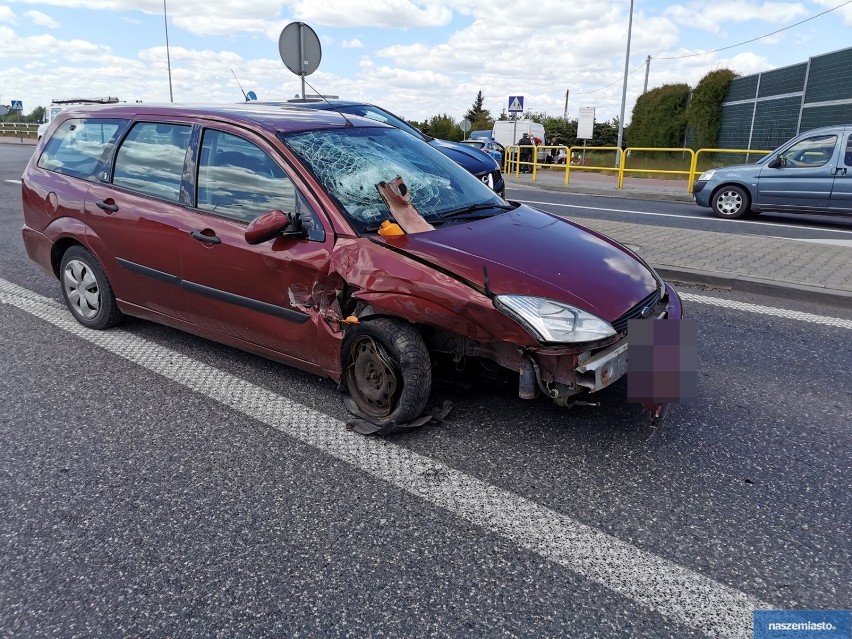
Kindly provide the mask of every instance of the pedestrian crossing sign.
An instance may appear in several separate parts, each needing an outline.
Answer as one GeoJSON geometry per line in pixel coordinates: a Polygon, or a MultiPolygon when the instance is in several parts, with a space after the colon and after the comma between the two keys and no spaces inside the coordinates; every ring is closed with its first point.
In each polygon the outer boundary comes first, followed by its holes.
{"type": "Polygon", "coordinates": [[[524,96],[509,96],[509,102],[508,111],[511,113],[524,112],[523,102],[524,104],[524,96]]]}
{"type": "Polygon", "coordinates": [[[11,104],[10,109],[12,111],[22,111],[23,109],[22,105],[22,101],[18,100],[11,100],[11,104]]]}

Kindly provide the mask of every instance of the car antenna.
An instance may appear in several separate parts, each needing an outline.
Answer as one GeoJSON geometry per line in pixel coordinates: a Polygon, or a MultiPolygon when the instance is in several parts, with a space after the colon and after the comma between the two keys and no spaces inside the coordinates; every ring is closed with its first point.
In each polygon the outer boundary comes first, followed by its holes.
{"type": "Polygon", "coordinates": [[[334,112],[338,113],[346,121],[346,126],[350,127],[354,127],[351,121],[347,118],[345,114],[333,105],[326,97],[322,95],[306,80],[304,76],[301,76],[307,85],[313,90],[316,95],[324,100],[334,112]]]}
{"type": "Polygon", "coordinates": [[[233,75],[243,95],[246,102],[250,102],[249,98],[243,89],[233,69],[231,68],[232,75],[233,75]]]}

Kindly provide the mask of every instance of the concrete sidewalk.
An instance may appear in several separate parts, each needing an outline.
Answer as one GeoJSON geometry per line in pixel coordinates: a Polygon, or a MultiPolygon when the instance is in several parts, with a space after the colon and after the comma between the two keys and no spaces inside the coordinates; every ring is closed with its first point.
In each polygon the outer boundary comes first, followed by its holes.
{"type": "MultiPolygon", "coordinates": [[[[766,236],[684,229],[597,219],[591,210],[588,214],[572,212],[571,219],[607,235],[632,248],[665,277],[671,280],[818,303],[824,303],[852,308],[852,246],[841,246],[811,241],[784,239],[766,236]]],[[[529,187],[566,192],[648,200],[692,202],[684,181],[632,178],[625,178],[625,189],[616,189],[616,177],[572,170],[569,187],[564,185],[564,171],[557,172],[540,171],[535,182],[529,174],[505,176],[508,187],[529,187]]]]}

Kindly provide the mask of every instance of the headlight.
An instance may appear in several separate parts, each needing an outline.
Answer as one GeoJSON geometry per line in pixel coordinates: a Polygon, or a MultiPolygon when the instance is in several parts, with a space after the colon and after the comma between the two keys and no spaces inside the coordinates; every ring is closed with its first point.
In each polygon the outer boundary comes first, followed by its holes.
{"type": "Polygon", "coordinates": [[[589,313],[566,304],[542,298],[516,295],[500,295],[495,297],[495,307],[520,322],[539,342],[564,343],[583,342],[599,340],[616,334],[614,328],[607,322],[589,313]]]}
{"type": "Polygon", "coordinates": [[[716,171],[715,169],[711,169],[709,170],[704,172],[700,175],[698,179],[701,181],[706,181],[711,179],[714,175],[716,171]]]}

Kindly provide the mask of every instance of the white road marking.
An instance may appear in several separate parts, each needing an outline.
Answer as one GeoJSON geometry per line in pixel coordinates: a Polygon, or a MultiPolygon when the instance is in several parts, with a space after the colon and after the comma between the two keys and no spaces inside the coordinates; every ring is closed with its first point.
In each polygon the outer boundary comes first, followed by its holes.
{"type": "Polygon", "coordinates": [[[82,327],[56,302],[0,278],[0,303],[10,304],[57,327],[241,413],[481,527],[675,621],[716,638],[751,638],[753,610],[773,607],[728,586],[616,538],[555,511],[380,438],[360,436],[346,429],[343,423],[254,384],[122,330],[94,331],[82,327]]]}
{"type": "Polygon", "coordinates": [[[777,308],[701,295],[684,292],[679,292],[679,296],[686,301],[710,305],[758,314],[767,315],[839,328],[852,329],[852,320],[819,315],[803,312],[777,308]]]}
{"type": "MultiPolygon", "coordinates": [[[[553,206],[565,208],[594,211],[628,213],[640,215],[660,217],[670,217],[684,220],[717,222],[721,224],[741,224],[758,225],[767,228],[790,228],[800,230],[804,229],[800,225],[760,222],[762,221],[736,220],[724,220],[710,217],[698,218],[692,216],[623,209],[610,208],[549,202],[522,200],[515,200],[521,203],[536,206],[553,206]]],[[[821,232],[848,234],[852,235],[852,230],[818,228],[813,230],[821,232]]],[[[789,238],[775,238],[779,239],[791,239],[789,238]]]]}
{"type": "Polygon", "coordinates": [[[12,180],[6,179],[5,182],[15,184],[21,184],[21,180],[20,179],[16,180],[12,180]]]}
{"type": "Polygon", "coordinates": [[[838,239],[823,239],[801,238],[779,238],[777,239],[783,239],[787,240],[813,243],[827,245],[840,246],[850,248],[852,248],[852,240],[838,239]]]}

